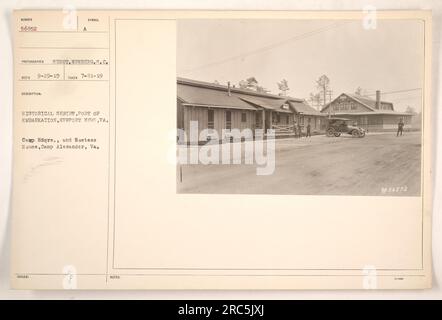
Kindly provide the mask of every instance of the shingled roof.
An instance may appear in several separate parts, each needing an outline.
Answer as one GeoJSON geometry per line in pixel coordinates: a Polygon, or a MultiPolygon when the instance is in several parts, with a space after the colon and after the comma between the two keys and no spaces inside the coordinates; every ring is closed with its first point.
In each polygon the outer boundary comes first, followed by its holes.
{"type": "MultiPolygon", "coordinates": [[[[324,106],[321,110],[321,112],[325,110],[330,104],[343,95],[345,95],[354,100],[360,103],[365,106],[368,110],[379,112],[380,110],[376,108],[376,100],[368,97],[355,94],[346,93],[342,93],[333,100],[324,106]]],[[[389,104],[393,107],[393,103],[385,101],[380,101],[380,102],[385,104],[389,104]]],[[[394,113],[394,108],[393,111],[394,113]]]]}
{"type": "MultiPolygon", "coordinates": [[[[355,94],[352,94],[346,93],[346,95],[360,102],[374,111],[376,110],[377,112],[376,105],[376,100],[368,97],[355,94]]],[[[379,101],[382,103],[394,105],[390,102],[384,101],[379,101]]]]}
{"type": "Polygon", "coordinates": [[[229,96],[225,91],[213,90],[212,89],[198,86],[187,85],[178,83],[177,86],[177,96],[184,104],[188,104],[223,108],[241,109],[252,110],[257,110],[256,108],[240,99],[239,97],[231,95],[229,96]]]}
{"type": "MultiPolygon", "coordinates": [[[[177,77],[177,84],[192,85],[192,86],[203,87],[214,90],[218,90],[220,91],[227,92],[228,88],[226,85],[224,85],[202,81],[190,79],[179,77],[177,77]]],[[[281,97],[281,96],[263,92],[258,92],[253,90],[234,87],[230,87],[231,93],[235,93],[244,94],[251,96],[262,97],[291,100],[296,101],[303,101],[303,99],[287,96],[281,97]]]]}
{"type": "Polygon", "coordinates": [[[286,103],[286,99],[278,99],[263,97],[258,97],[242,94],[235,93],[235,95],[239,96],[243,101],[250,103],[255,106],[274,111],[282,112],[287,113],[293,113],[288,109],[283,109],[282,106],[286,103]]]}
{"type": "Polygon", "coordinates": [[[322,116],[322,114],[311,107],[302,99],[288,96],[282,96],[245,89],[231,87],[229,96],[227,86],[218,84],[182,78],[177,78],[177,97],[185,104],[215,107],[254,110],[258,110],[262,108],[274,111],[288,113],[292,113],[291,109],[285,109],[281,107],[288,102],[296,113],[302,113],[306,115],[315,115],[322,116]]]}
{"type": "Polygon", "coordinates": [[[301,113],[305,115],[324,116],[326,115],[316,110],[310,106],[306,103],[305,102],[301,102],[289,101],[290,106],[294,109],[296,113],[301,113]]]}

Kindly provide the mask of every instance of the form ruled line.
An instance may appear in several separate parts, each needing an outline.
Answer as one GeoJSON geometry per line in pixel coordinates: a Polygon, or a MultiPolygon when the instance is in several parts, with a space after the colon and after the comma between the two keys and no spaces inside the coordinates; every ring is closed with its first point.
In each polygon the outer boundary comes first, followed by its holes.
{"type": "Polygon", "coordinates": [[[98,49],[107,50],[110,48],[104,47],[40,47],[37,46],[33,47],[18,47],[21,49],[98,49]]]}

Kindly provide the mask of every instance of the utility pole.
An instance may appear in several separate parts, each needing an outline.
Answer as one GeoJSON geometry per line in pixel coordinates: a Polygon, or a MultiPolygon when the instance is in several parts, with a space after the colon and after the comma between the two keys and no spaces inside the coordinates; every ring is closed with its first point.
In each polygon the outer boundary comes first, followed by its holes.
{"type": "MultiPolygon", "coordinates": [[[[332,91],[331,89],[327,91],[327,93],[329,97],[329,104],[331,101],[332,91]]],[[[329,118],[331,118],[331,104],[329,107],[328,114],[329,118]]],[[[325,104],[326,106],[326,103],[325,104]]]]}
{"type": "MultiPolygon", "coordinates": [[[[316,89],[320,91],[315,94],[311,94],[310,96],[312,100],[318,100],[318,109],[321,105],[321,99],[322,101],[322,110],[324,110],[327,104],[327,95],[329,95],[330,97],[330,102],[331,100],[330,80],[324,73],[323,75],[319,77],[316,81],[316,89]]],[[[328,111],[330,118],[330,108],[328,111]]]]}
{"type": "Polygon", "coordinates": [[[326,95],[327,93],[325,81],[322,88],[323,94],[323,108],[325,108],[326,104],[326,95]]]}
{"type": "MultiPolygon", "coordinates": [[[[323,94],[323,104],[322,109],[324,109],[326,107],[327,103],[327,95],[329,96],[329,100],[331,103],[331,97],[332,91],[327,89],[327,83],[324,82],[321,89],[323,94]]],[[[328,113],[329,119],[331,116],[331,111],[329,106],[328,113]]]]}

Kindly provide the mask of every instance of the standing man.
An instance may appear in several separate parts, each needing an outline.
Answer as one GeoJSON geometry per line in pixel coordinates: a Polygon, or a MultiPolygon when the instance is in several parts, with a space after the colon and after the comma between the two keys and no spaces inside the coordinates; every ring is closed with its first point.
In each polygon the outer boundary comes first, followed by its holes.
{"type": "Polygon", "coordinates": [[[398,137],[400,133],[401,137],[403,133],[404,121],[403,123],[403,118],[400,118],[398,125],[397,136],[398,137]]]}
{"type": "Polygon", "coordinates": [[[297,129],[298,133],[298,137],[301,138],[302,138],[302,129],[299,121],[298,124],[297,129]]]}
{"type": "Polygon", "coordinates": [[[311,137],[311,125],[309,120],[307,127],[306,128],[306,138],[309,137],[311,137]]]}

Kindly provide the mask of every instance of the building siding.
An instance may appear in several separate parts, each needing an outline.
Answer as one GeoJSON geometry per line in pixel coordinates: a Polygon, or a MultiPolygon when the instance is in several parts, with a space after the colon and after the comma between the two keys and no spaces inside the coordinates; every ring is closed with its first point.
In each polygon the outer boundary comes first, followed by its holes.
{"type": "Polygon", "coordinates": [[[406,129],[412,129],[411,120],[411,115],[401,113],[397,114],[394,114],[393,104],[389,102],[381,102],[379,110],[370,108],[361,102],[350,97],[345,94],[342,94],[321,111],[326,114],[330,113],[333,117],[340,117],[347,118],[361,127],[369,131],[379,131],[396,130],[401,117],[404,121],[406,129]],[[381,112],[385,110],[393,113],[389,115],[381,112]],[[363,113],[363,115],[355,113],[363,113]]]}
{"type": "MultiPolygon", "coordinates": [[[[225,109],[213,108],[214,114],[214,124],[213,129],[217,131],[218,135],[222,135],[222,130],[226,129],[226,112],[231,112],[231,128],[242,130],[247,129],[255,130],[256,113],[255,111],[247,110],[225,109]],[[246,121],[242,122],[242,114],[246,113],[246,121]]],[[[183,111],[183,121],[184,119],[183,127],[188,140],[190,136],[190,121],[198,121],[198,138],[202,131],[208,128],[208,112],[209,108],[204,107],[184,106],[183,111]]]]}
{"type": "Polygon", "coordinates": [[[328,114],[329,110],[332,114],[335,113],[343,113],[343,112],[347,113],[366,112],[371,111],[371,109],[343,94],[329,104],[330,105],[321,111],[328,114]]]}
{"type": "Polygon", "coordinates": [[[324,117],[300,99],[289,97],[284,97],[263,93],[252,92],[248,90],[231,89],[209,83],[180,79],[177,94],[177,127],[183,129],[189,141],[190,135],[190,125],[192,121],[198,122],[198,136],[202,140],[208,140],[200,134],[204,129],[213,129],[222,140],[222,131],[227,129],[226,120],[226,112],[231,113],[231,122],[230,129],[237,129],[241,131],[248,129],[254,133],[257,128],[266,130],[275,129],[276,136],[282,136],[294,133],[293,126],[295,122],[299,123],[299,118],[306,116],[310,119],[313,131],[318,131],[321,125],[319,118],[324,117]],[[213,125],[211,120],[209,128],[209,111],[213,116],[213,125]]]}

